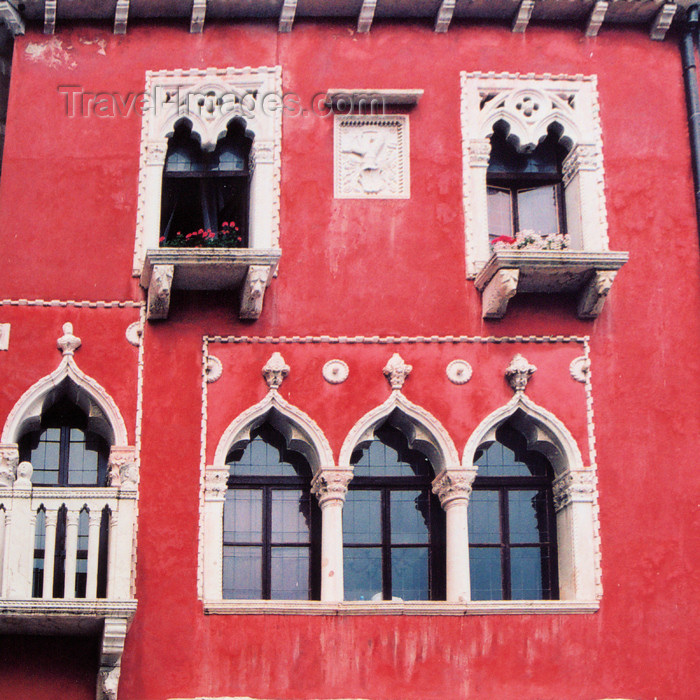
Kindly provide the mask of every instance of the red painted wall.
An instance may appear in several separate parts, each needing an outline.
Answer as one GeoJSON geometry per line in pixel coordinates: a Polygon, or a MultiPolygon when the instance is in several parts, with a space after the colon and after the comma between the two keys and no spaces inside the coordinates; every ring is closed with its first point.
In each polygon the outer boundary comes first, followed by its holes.
{"type": "MultiPolygon", "coordinates": [[[[271,25],[208,25],[203,35],[189,35],[184,27],[132,26],[124,38],[94,28],[62,29],[52,38],[33,31],[16,41],[0,200],[4,262],[3,299],[141,300],[142,293],[131,276],[138,176],[140,118],[66,117],[61,84],[125,94],[142,90],[146,69],[282,65],[284,89],[299,94],[304,104],[329,88],[424,88],[425,94],[411,114],[411,199],[375,202],[332,199],[332,118],[286,114],[283,121],[280,273],[267,291],[263,315],[253,325],[236,321],[234,301],[225,294],[174,294],[169,321],[146,326],[136,612],[123,659],[120,697],[133,700],[225,695],[289,698],[604,698],[693,698],[696,694],[700,538],[697,507],[700,370],[700,272],[680,61],[675,41],[653,42],[641,31],[605,28],[596,41],[583,38],[582,31],[532,27],[522,36],[496,26],[456,26],[439,36],[423,25],[379,24],[367,35],[357,35],[348,24],[300,24],[283,36],[271,25]],[[599,613],[580,616],[362,617],[204,616],[196,591],[201,409],[201,348],[203,335],[591,335],[604,595],[599,613]],[[611,248],[631,252],[598,321],[577,321],[573,298],[514,298],[503,321],[482,322],[479,294],[465,277],[459,70],[598,74],[611,248]]],[[[228,422],[264,394],[259,369],[273,349],[280,349],[294,369],[282,393],[313,415],[337,450],[352,423],[388,393],[380,373],[390,346],[317,350],[291,345],[211,348],[224,362],[224,377],[210,388],[209,453],[228,422]],[[335,394],[318,379],[321,363],[337,355],[351,363],[351,379],[335,394]],[[313,382],[298,370],[314,366],[313,382]]],[[[2,389],[2,420],[26,386],[57,365],[58,354],[52,346],[65,319],[74,321],[76,335],[96,334],[107,349],[104,361],[91,360],[91,374],[114,395],[132,433],[135,421],[132,347],[115,339],[125,326],[122,310],[1,306],[0,322],[12,322],[11,351],[0,359],[10,380],[2,389]],[[41,340],[12,355],[15,333],[29,338],[39,326],[41,340]]],[[[448,385],[442,372],[452,348],[417,344],[400,351],[415,368],[405,390],[408,397],[438,414],[460,449],[481,418],[509,398],[503,379],[504,345],[473,348],[474,381],[462,388],[448,385]]],[[[531,384],[533,396],[565,421],[586,454],[583,388],[565,375],[575,346],[517,346],[539,369],[531,384]]]]}

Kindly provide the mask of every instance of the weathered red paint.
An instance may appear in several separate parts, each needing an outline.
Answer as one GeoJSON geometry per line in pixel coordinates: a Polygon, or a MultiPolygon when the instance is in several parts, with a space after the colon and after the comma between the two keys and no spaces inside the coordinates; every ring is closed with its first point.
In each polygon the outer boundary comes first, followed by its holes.
{"type": "MultiPolygon", "coordinates": [[[[146,326],[137,577],[139,607],[126,641],[119,696],[131,700],[224,695],[290,698],[658,698],[694,698],[699,674],[695,636],[700,623],[696,597],[700,585],[696,455],[700,385],[700,271],[680,61],[674,41],[652,42],[640,31],[605,27],[596,40],[585,39],[580,29],[532,28],[520,36],[503,27],[454,25],[445,36],[417,24],[377,24],[367,36],[354,33],[349,25],[300,23],[286,36],[270,25],[212,25],[201,35],[189,35],[184,27],[134,26],[124,38],[95,28],[62,29],[52,38],[32,30],[16,41],[0,199],[3,242],[3,299],[141,300],[142,294],[131,274],[139,165],[140,118],[66,117],[59,85],[124,94],[142,90],[146,69],[282,65],[284,89],[298,94],[305,105],[328,88],[423,88],[426,94],[411,113],[411,200],[369,202],[332,199],[332,118],[285,114],[283,126],[280,272],[266,294],[263,315],[253,325],[236,321],[233,299],[224,294],[175,294],[169,321],[146,326]],[[203,335],[591,335],[604,594],[599,613],[579,616],[361,617],[205,616],[196,594],[201,412],[201,348],[203,335]],[[514,298],[502,322],[482,322],[479,294],[465,277],[459,70],[598,74],[611,248],[631,252],[598,321],[577,321],[573,298],[514,298]]],[[[531,382],[532,397],[564,420],[587,456],[583,387],[566,376],[578,346],[459,346],[416,344],[351,346],[215,346],[226,372],[209,390],[208,456],[229,421],[265,394],[259,367],[278,348],[293,369],[281,393],[319,422],[336,453],[352,424],[389,394],[380,369],[396,349],[414,366],[405,395],[438,415],[461,451],[477,422],[512,394],[501,376],[510,352],[521,351],[540,369],[531,382]],[[319,367],[335,355],[349,362],[351,377],[340,388],[323,385],[319,367]],[[467,355],[475,370],[472,383],[456,388],[444,379],[445,363],[467,355]]],[[[84,342],[75,359],[113,395],[133,436],[136,416],[135,350],[122,337],[136,310],[2,306],[0,321],[13,323],[0,400],[2,421],[26,387],[55,368],[61,356],[53,348],[62,323],[71,320],[84,342]]],[[[17,663],[3,665],[2,684],[18,697],[31,697],[26,668],[37,647],[14,651],[17,663]]],[[[82,667],[82,686],[94,688],[93,661],[82,667]]],[[[88,698],[87,690],[65,690],[61,698],[88,698]]]]}

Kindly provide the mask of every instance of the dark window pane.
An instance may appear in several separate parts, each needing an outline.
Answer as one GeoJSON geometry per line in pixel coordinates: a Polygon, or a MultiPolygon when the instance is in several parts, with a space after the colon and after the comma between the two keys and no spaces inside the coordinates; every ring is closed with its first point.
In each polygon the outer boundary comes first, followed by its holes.
{"type": "Polygon", "coordinates": [[[109,542],[109,529],[111,514],[109,507],[105,506],[101,514],[98,555],[97,588],[97,598],[107,598],[107,580],[108,564],[109,542]]]}
{"type": "Polygon", "coordinates": [[[271,547],[271,599],[307,600],[309,596],[309,547],[271,547]]]}
{"type": "Polygon", "coordinates": [[[267,426],[263,426],[243,450],[233,451],[228,455],[227,462],[231,468],[231,472],[235,477],[254,476],[274,477],[281,476],[288,477],[311,476],[309,467],[304,460],[294,453],[287,453],[284,443],[284,438],[278,433],[267,426]]]}
{"type": "MultiPolygon", "coordinates": [[[[38,510],[36,518],[35,527],[34,557],[33,568],[33,587],[32,596],[36,598],[42,597],[43,593],[43,580],[44,574],[45,552],[46,514],[43,507],[38,510]]],[[[1,514],[4,516],[4,510],[1,514]]]]}
{"type": "Polygon", "coordinates": [[[473,600],[498,600],[503,599],[503,592],[500,547],[475,547],[471,546],[469,552],[471,588],[471,596],[473,600]]]}
{"type": "Polygon", "coordinates": [[[228,599],[262,599],[262,552],[260,548],[255,547],[223,546],[223,598],[228,599]]]}
{"type": "Polygon", "coordinates": [[[511,579],[512,599],[528,599],[537,600],[543,598],[542,577],[542,553],[540,547],[513,547],[510,552],[511,568],[511,579]]]}
{"type": "Polygon", "coordinates": [[[310,541],[310,494],[297,490],[275,490],[271,491],[272,509],[271,542],[276,543],[301,543],[310,541]]]}
{"type": "Polygon", "coordinates": [[[557,200],[557,184],[518,190],[517,194],[518,200],[519,231],[531,230],[539,234],[559,233],[559,218],[557,200]]]}
{"type": "Polygon", "coordinates": [[[391,544],[408,544],[429,543],[429,493],[422,491],[392,491],[390,495],[391,513],[391,544]]]}
{"type": "Polygon", "coordinates": [[[89,526],[89,515],[88,510],[84,509],[79,513],[78,528],[77,555],[75,585],[75,592],[76,598],[86,598],[87,578],[88,548],[89,526]]]}
{"type": "Polygon", "coordinates": [[[546,491],[542,490],[537,491],[531,490],[510,490],[508,494],[509,504],[510,530],[510,542],[515,543],[530,543],[537,544],[548,541],[546,509],[546,491]]]}
{"type": "Polygon", "coordinates": [[[344,574],[345,600],[382,600],[382,553],[380,548],[344,547],[344,574]]]}
{"type": "Polygon", "coordinates": [[[262,491],[249,489],[229,489],[226,494],[224,508],[224,543],[230,543],[241,542],[262,543],[262,491]]]}
{"type": "Polygon", "coordinates": [[[381,529],[381,491],[355,490],[350,489],[347,494],[343,510],[343,540],[345,544],[366,544],[381,543],[382,538],[381,529]]]}
{"type": "Polygon", "coordinates": [[[427,547],[409,547],[407,548],[392,548],[391,555],[392,577],[392,596],[406,600],[429,600],[429,551],[427,547]]]}
{"type": "Polygon", "coordinates": [[[471,494],[468,507],[468,527],[470,543],[481,544],[500,543],[501,539],[500,511],[499,502],[499,491],[475,490],[471,494]]]}
{"type": "Polygon", "coordinates": [[[353,454],[354,476],[359,477],[369,476],[374,477],[398,477],[433,476],[432,467],[429,460],[421,453],[415,450],[409,449],[405,436],[391,425],[385,424],[375,431],[376,438],[367,445],[353,454]]]}
{"type": "Polygon", "coordinates": [[[534,474],[530,466],[524,462],[517,459],[514,451],[505,446],[500,442],[494,442],[486,449],[482,450],[480,456],[474,461],[478,469],[477,477],[488,476],[530,476],[534,474]]]}
{"type": "Polygon", "coordinates": [[[487,189],[488,222],[489,238],[492,239],[501,236],[513,236],[514,230],[514,226],[512,208],[511,191],[507,189],[490,186],[487,189]]]}

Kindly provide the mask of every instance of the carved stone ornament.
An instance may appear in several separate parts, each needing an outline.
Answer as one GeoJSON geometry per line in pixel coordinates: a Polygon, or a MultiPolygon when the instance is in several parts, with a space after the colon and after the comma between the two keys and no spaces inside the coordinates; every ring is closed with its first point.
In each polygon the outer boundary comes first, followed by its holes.
{"type": "Polygon", "coordinates": [[[224,468],[220,468],[209,466],[205,472],[205,480],[204,484],[205,500],[209,501],[218,500],[223,500],[225,496],[228,487],[227,485],[229,473],[228,467],[224,468]]]}
{"type": "Polygon", "coordinates": [[[457,359],[452,361],[447,365],[446,372],[448,378],[452,383],[460,385],[468,382],[472,375],[472,367],[466,360],[457,359]]]}
{"type": "Polygon", "coordinates": [[[147,312],[147,318],[150,320],[167,318],[169,310],[172,284],[174,275],[174,265],[154,265],[150,282],[148,289],[147,312]]]}
{"type": "Polygon", "coordinates": [[[100,681],[102,696],[103,700],[117,700],[117,696],[120,674],[120,666],[115,666],[111,668],[100,668],[100,681]]]}
{"type": "Polygon", "coordinates": [[[108,466],[108,475],[109,485],[113,487],[117,487],[127,490],[136,490],[139,478],[135,450],[132,446],[123,448],[116,447],[112,447],[109,457],[108,466]]]}
{"type": "Polygon", "coordinates": [[[593,503],[595,494],[595,479],[593,471],[589,469],[570,470],[553,481],[553,499],[555,511],[558,511],[574,502],[593,503]]]}
{"type": "Polygon", "coordinates": [[[443,471],[437,476],[433,482],[432,489],[433,493],[437,495],[443,508],[452,502],[459,499],[467,500],[471,494],[473,482],[476,476],[476,470],[459,469],[455,470],[443,471]]]}
{"type": "Polygon", "coordinates": [[[223,370],[223,366],[220,359],[212,355],[208,355],[206,359],[205,371],[206,381],[208,383],[212,383],[218,380],[222,376],[223,370]]]}
{"type": "Polygon", "coordinates": [[[496,273],[485,288],[482,295],[482,316],[486,319],[502,318],[505,314],[509,300],[515,295],[517,290],[520,272],[516,269],[502,269],[496,273]]]}
{"type": "Polygon", "coordinates": [[[276,391],[281,385],[284,380],[289,374],[290,368],[285,362],[280,352],[274,352],[262,370],[262,373],[269,388],[276,391]]]}
{"type": "Polygon", "coordinates": [[[413,369],[411,365],[406,364],[403,359],[398,353],[394,353],[382,371],[390,383],[392,390],[401,390],[406,379],[413,369]]]}
{"type": "Polygon", "coordinates": [[[516,354],[511,361],[505,372],[506,379],[514,392],[521,392],[525,391],[528,382],[532,374],[536,371],[536,367],[528,362],[521,354],[516,354]]]}
{"type": "Polygon", "coordinates": [[[570,364],[570,372],[571,376],[574,380],[582,383],[586,383],[590,369],[590,360],[585,356],[581,356],[574,359],[570,364]]]}
{"type": "Polygon", "coordinates": [[[11,487],[15,481],[17,468],[19,461],[18,449],[16,445],[2,445],[0,448],[0,487],[11,487]]]}
{"type": "Polygon", "coordinates": [[[327,468],[321,470],[314,476],[311,486],[311,492],[316,495],[321,506],[328,501],[337,500],[344,501],[348,488],[348,486],[353,476],[352,470],[346,469],[339,469],[327,468]]]}
{"type": "Polygon", "coordinates": [[[262,311],[265,290],[270,280],[270,270],[269,266],[256,265],[251,265],[248,270],[247,275],[241,293],[239,317],[245,320],[253,320],[259,318],[262,311]]]}
{"type": "Polygon", "coordinates": [[[77,349],[81,346],[81,339],[73,335],[73,327],[72,323],[68,322],[62,326],[63,335],[57,339],[57,347],[61,350],[64,356],[72,356],[77,349]]]}
{"type": "Polygon", "coordinates": [[[322,371],[323,376],[326,381],[332,384],[339,384],[344,382],[348,378],[349,372],[348,366],[344,361],[337,359],[330,360],[324,364],[322,371]]]}
{"type": "Polygon", "coordinates": [[[31,478],[33,473],[33,467],[31,463],[27,461],[19,462],[17,469],[17,477],[13,487],[18,488],[32,488],[31,478]]]}
{"type": "Polygon", "coordinates": [[[580,318],[596,318],[601,312],[608,294],[610,291],[617,272],[613,270],[596,271],[588,284],[582,291],[579,300],[577,312],[580,318]]]}
{"type": "Polygon", "coordinates": [[[141,324],[138,320],[129,325],[126,330],[126,338],[129,343],[136,347],[139,347],[143,333],[143,329],[141,324]]]}

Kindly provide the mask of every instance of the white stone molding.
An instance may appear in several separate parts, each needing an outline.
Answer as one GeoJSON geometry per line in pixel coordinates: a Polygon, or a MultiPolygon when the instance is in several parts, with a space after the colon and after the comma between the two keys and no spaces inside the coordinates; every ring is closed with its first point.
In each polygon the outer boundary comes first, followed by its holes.
{"type": "Polygon", "coordinates": [[[49,35],[54,34],[55,30],[57,9],[57,0],[45,0],[44,9],[44,26],[43,33],[49,35]]]}
{"type": "Polygon", "coordinates": [[[572,250],[608,251],[608,243],[601,130],[596,76],[538,76],[534,74],[461,73],[462,92],[461,109],[464,183],[463,193],[466,233],[466,259],[468,277],[474,277],[487,262],[491,254],[488,238],[486,179],[491,135],[496,124],[501,123],[507,125],[509,137],[520,151],[534,148],[547,134],[551,125],[557,125],[560,141],[570,151],[564,163],[567,174],[564,179],[567,225],[572,250]]]}
{"type": "Polygon", "coordinates": [[[370,31],[374,16],[378,0],[362,0],[362,3],[358,19],[357,30],[360,33],[366,33],[370,31]]]}
{"type": "Polygon", "coordinates": [[[418,450],[428,457],[436,474],[459,463],[458,454],[451,438],[440,422],[432,414],[408,400],[400,391],[393,391],[386,401],[364,415],[352,428],[345,439],[341,448],[338,464],[341,468],[352,468],[350,461],[353,451],[370,442],[374,437],[375,430],[387,421],[399,429],[406,437],[411,448],[418,450]]]}
{"type": "Polygon", "coordinates": [[[193,0],[190,27],[190,33],[202,33],[206,16],[207,4],[207,0],[193,0]]]}
{"type": "Polygon", "coordinates": [[[287,33],[292,31],[293,24],[296,12],[297,0],[284,0],[280,13],[280,17],[278,27],[278,31],[282,33],[287,33]]]}
{"type": "Polygon", "coordinates": [[[97,700],[118,700],[118,690],[121,662],[128,625],[128,619],[119,617],[106,617],[102,637],[101,654],[97,685],[97,700]]]}
{"type": "Polygon", "coordinates": [[[349,366],[342,360],[334,359],[326,362],[322,369],[323,378],[329,383],[334,384],[339,384],[345,382],[349,375],[349,366]]]}
{"type": "Polygon", "coordinates": [[[660,41],[665,39],[666,35],[678,8],[678,5],[672,2],[665,2],[661,7],[653,21],[650,32],[651,39],[660,41]]]}
{"type": "Polygon", "coordinates": [[[518,353],[512,359],[505,371],[505,377],[514,392],[518,393],[525,391],[528,382],[532,375],[537,369],[537,368],[526,360],[522,354],[518,353]]]}
{"type": "Polygon", "coordinates": [[[394,353],[383,369],[383,372],[390,384],[393,391],[400,391],[413,368],[412,365],[405,363],[403,359],[398,353],[394,353]]]}
{"type": "Polygon", "coordinates": [[[262,374],[268,386],[271,390],[278,390],[284,380],[289,375],[290,367],[285,362],[280,352],[274,352],[262,369],[262,374]]]}
{"type": "Polygon", "coordinates": [[[113,32],[117,35],[124,35],[127,31],[127,27],[129,10],[130,0],[117,0],[115,8],[115,12],[113,32]]]}
{"type": "Polygon", "coordinates": [[[126,490],[137,490],[139,479],[138,463],[135,448],[131,447],[121,447],[113,446],[110,450],[108,463],[109,485],[119,487],[126,490]]]}
{"type": "Polygon", "coordinates": [[[590,370],[590,359],[584,355],[574,359],[570,364],[570,375],[574,380],[586,384],[590,370]]]}
{"type": "Polygon", "coordinates": [[[496,441],[496,429],[507,420],[526,438],[528,449],[540,452],[551,462],[555,477],[553,489],[556,500],[556,520],[560,599],[592,603],[600,597],[600,557],[596,539],[597,517],[596,465],[584,467],[578,446],[566,426],[550,412],[536,404],[521,391],[517,391],[509,402],[484,419],[470,437],[465,448],[462,463],[463,469],[475,470],[474,457],[477,450],[496,441]]]}
{"type": "Polygon", "coordinates": [[[9,343],[11,323],[2,323],[0,326],[0,351],[7,351],[9,348],[9,343]]]}
{"type": "Polygon", "coordinates": [[[586,36],[592,38],[596,38],[603,23],[610,3],[606,0],[596,0],[589,17],[585,33],[586,36]]]}
{"type": "Polygon", "coordinates": [[[211,383],[215,382],[222,376],[223,370],[223,366],[220,359],[212,355],[208,355],[205,360],[206,364],[205,368],[206,382],[211,383]]]}
{"type": "Polygon", "coordinates": [[[19,453],[17,444],[12,444],[8,445],[0,444],[0,488],[8,488],[12,486],[15,481],[17,469],[19,462],[19,453]]]}
{"type": "Polygon", "coordinates": [[[143,333],[143,326],[140,320],[132,323],[127,327],[126,332],[126,338],[128,342],[132,345],[136,347],[140,346],[143,333]]]}
{"type": "Polygon", "coordinates": [[[250,185],[249,248],[262,251],[279,248],[280,167],[281,159],[281,109],[273,108],[272,102],[281,96],[281,69],[277,67],[160,71],[147,71],[145,90],[149,103],[142,120],[140,170],[133,275],[142,276],[147,251],[159,249],[161,191],[163,170],[167,148],[167,139],[174,133],[175,125],[184,118],[192,127],[192,133],[200,140],[203,150],[213,150],[219,138],[224,135],[231,120],[237,118],[245,122],[246,133],[253,141],[252,154],[255,159],[250,185]],[[263,143],[269,158],[260,158],[258,143],[263,143]]]}
{"type": "Polygon", "coordinates": [[[456,0],[442,0],[436,17],[434,31],[438,33],[444,33],[448,31],[453,15],[456,3],[456,0]]]}
{"type": "Polygon", "coordinates": [[[397,88],[393,89],[381,88],[376,89],[358,88],[332,88],[327,90],[324,103],[328,107],[333,109],[336,113],[345,114],[355,113],[373,115],[377,113],[383,113],[384,108],[391,106],[408,109],[416,106],[424,93],[424,89],[397,88]]]}
{"type": "Polygon", "coordinates": [[[57,343],[58,348],[61,350],[64,356],[72,356],[76,350],[80,347],[82,342],[81,339],[73,335],[73,324],[68,322],[64,324],[62,328],[64,334],[58,338],[57,343]]]}
{"type": "Polygon", "coordinates": [[[247,275],[241,291],[240,308],[239,315],[241,319],[253,320],[259,318],[262,311],[265,291],[272,278],[271,269],[269,266],[257,265],[251,265],[248,269],[247,275]]]}
{"type": "Polygon", "coordinates": [[[601,313],[603,306],[617,274],[616,270],[606,270],[604,271],[597,271],[582,291],[577,308],[577,312],[580,318],[595,318],[601,313]]]}
{"type": "Polygon", "coordinates": [[[529,23],[535,3],[534,0],[520,0],[518,9],[513,20],[512,29],[513,33],[524,33],[529,23]]]}
{"type": "Polygon", "coordinates": [[[24,35],[25,31],[25,24],[20,14],[11,2],[4,0],[0,2],[0,19],[6,26],[13,36],[24,35]]]}
{"type": "Polygon", "coordinates": [[[147,311],[147,320],[164,319],[168,317],[174,271],[174,265],[154,265],[151,275],[150,282],[148,288],[147,311]]]}
{"type": "Polygon", "coordinates": [[[446,368],[446,374],[450,382],[459,385],[466,384],[471,379],[473,371],[471,365],[466,360],[456,359],[449,363],[446,368]]]}
{"type": "Polygon", "coordinates": [[[409,123],[407,115],[374,116],[336,115],[334,123],[334,197],[339,198],[364,199],[410,198],[410,152],[409,123]]]}
{"type": "Polygon", "coordinates": [[[486,319],[495,318],[501,318],[505,315],[508,303],[517,291],[520,272],[516,269],[500,269],[494,275],[482,291],[482,317],[486,319]]]}

